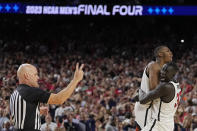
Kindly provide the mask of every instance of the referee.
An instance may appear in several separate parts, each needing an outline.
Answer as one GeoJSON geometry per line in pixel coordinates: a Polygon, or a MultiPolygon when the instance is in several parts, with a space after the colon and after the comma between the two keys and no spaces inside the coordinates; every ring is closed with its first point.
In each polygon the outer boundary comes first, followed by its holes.
{"type": "Polygon", "coordinates": [[[37,70],[33,65],[29,64],[23,64],[19,67],[17,72],[17,76],[19,80],[19,84],[16,89],[11,95],[10,100],[10,110],[13,122],[14,122],[14,127],[16,131],[40,131],[41,124],[40,117],[40,109],[39,107],[40,103],[55,104],[62,104],[69,98],[79,82],[83,79],[83,74],[84,74],[83,70],[84,64],[82,64],[79,69],[79,65],[77,62],[76,67],[76,68],[73,79],[67,87],[58,93],[56,94],[46,92],[40,89],[39,90],[38,79],[39,79],[37,70]]]}

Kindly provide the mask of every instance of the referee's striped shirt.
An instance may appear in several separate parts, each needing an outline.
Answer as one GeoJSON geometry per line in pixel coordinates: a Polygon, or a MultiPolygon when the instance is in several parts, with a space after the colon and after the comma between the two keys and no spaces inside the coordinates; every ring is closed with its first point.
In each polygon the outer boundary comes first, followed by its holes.
{"type": "Polygon", "coordinates": [[[24,84],[20,84],[12,94],[10,98],[10,111],[12,118],[12,119],[14,122],[14,128],[19,131],[39,131],[41,126],[40,116],[39,105],[40,101],[42,103],[47,103],[50,96],[50,93],[44,91],[38,88],[32,87],[29,86],[24,84]]]}

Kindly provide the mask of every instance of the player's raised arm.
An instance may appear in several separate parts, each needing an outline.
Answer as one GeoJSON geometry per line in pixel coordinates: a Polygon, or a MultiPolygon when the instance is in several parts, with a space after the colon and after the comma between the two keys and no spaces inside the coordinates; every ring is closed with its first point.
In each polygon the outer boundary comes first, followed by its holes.
{"type": "Polygon", "coordinates": [[[74,75],[74,77],[72,81],[71,81],[67,87],[58,93],[56,94],[52,93],[49,98],[48,103],[49,104],[63,104],[71,95],[75,89],[78,83],[83,79],[83,75],[84,73],[82,69],[83,69],[84,65],[84,64],[81,65],[79,69],[79,65],[77,62],[76,69],[74,75]]]}

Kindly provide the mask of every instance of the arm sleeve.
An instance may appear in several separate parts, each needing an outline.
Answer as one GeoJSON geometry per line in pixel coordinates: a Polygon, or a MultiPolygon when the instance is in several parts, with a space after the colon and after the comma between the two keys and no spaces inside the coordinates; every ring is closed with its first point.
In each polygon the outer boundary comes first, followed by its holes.
{"type": "Polygon", "coordinates": [[[38,88],[30,87],[32,88],[28,88],[22,93],[22,97],[27,101],[35,103],[39,102],[43,103],[47,103],[50,96],[50,93],[47,92],[39,88],[38,88]]]}

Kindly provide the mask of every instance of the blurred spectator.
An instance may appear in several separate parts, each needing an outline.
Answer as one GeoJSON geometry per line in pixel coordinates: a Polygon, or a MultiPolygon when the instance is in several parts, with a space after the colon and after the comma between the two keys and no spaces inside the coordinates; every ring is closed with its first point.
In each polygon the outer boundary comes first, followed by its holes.
{"type": "Polygon", "coordinates": [[[114,117],[113,116],[109,116],[109,119],[105,127],[105,131],[118,131],[117,127],[116,126],[116,122],[114,117]]]}
{"type": "MultiPolygon", "coordinates": [[[[0,130],[2,130],[3,128],[5,128],[5,125],[9,125],[7,124],[9,122],[9,118],[7,117],[7,113],[5,109],[0,108],[0,130]]],[[[6,127],[8,127],[6,126],[6,127]]]]}
{"type": "Polygon", "coordinates": [[[56,118],[56,122],[57,128],[56,127],[55,131],[66,131],[65,127],[64,126],[64,122],[62,117],[61,116],[57,116],[56,118]]]}
{"type": "Polygon", "coordinates": [[[69,113],[67,117],[67,122],[64,122],[64,126],[66,130],[67,131],[79,131],[80,128],[79,125],[73,122],[73,114],[71,113],[69,113]]]}
{"type": "Polygon", "coordinates": [[[14,131],[14,128],[11,124],[9,120],[5,121],[4,121],[2,130],[0,131],[14,131]]]}
{"type": "Polygon", "coordinates": [[[192,121],[192,130],[197,130],[197,114],[195,113],[191,116],[193,116],[192,121]]]}
{"type": "Polygon", "coordinates": [[[55,131],[55,130],[57,127],[56,123],[52,122],[52,119],[49,113],[45,118],[46,123],[45,123],[41,125],[41,129],[39,130],[44,131],[55,131]]]}

